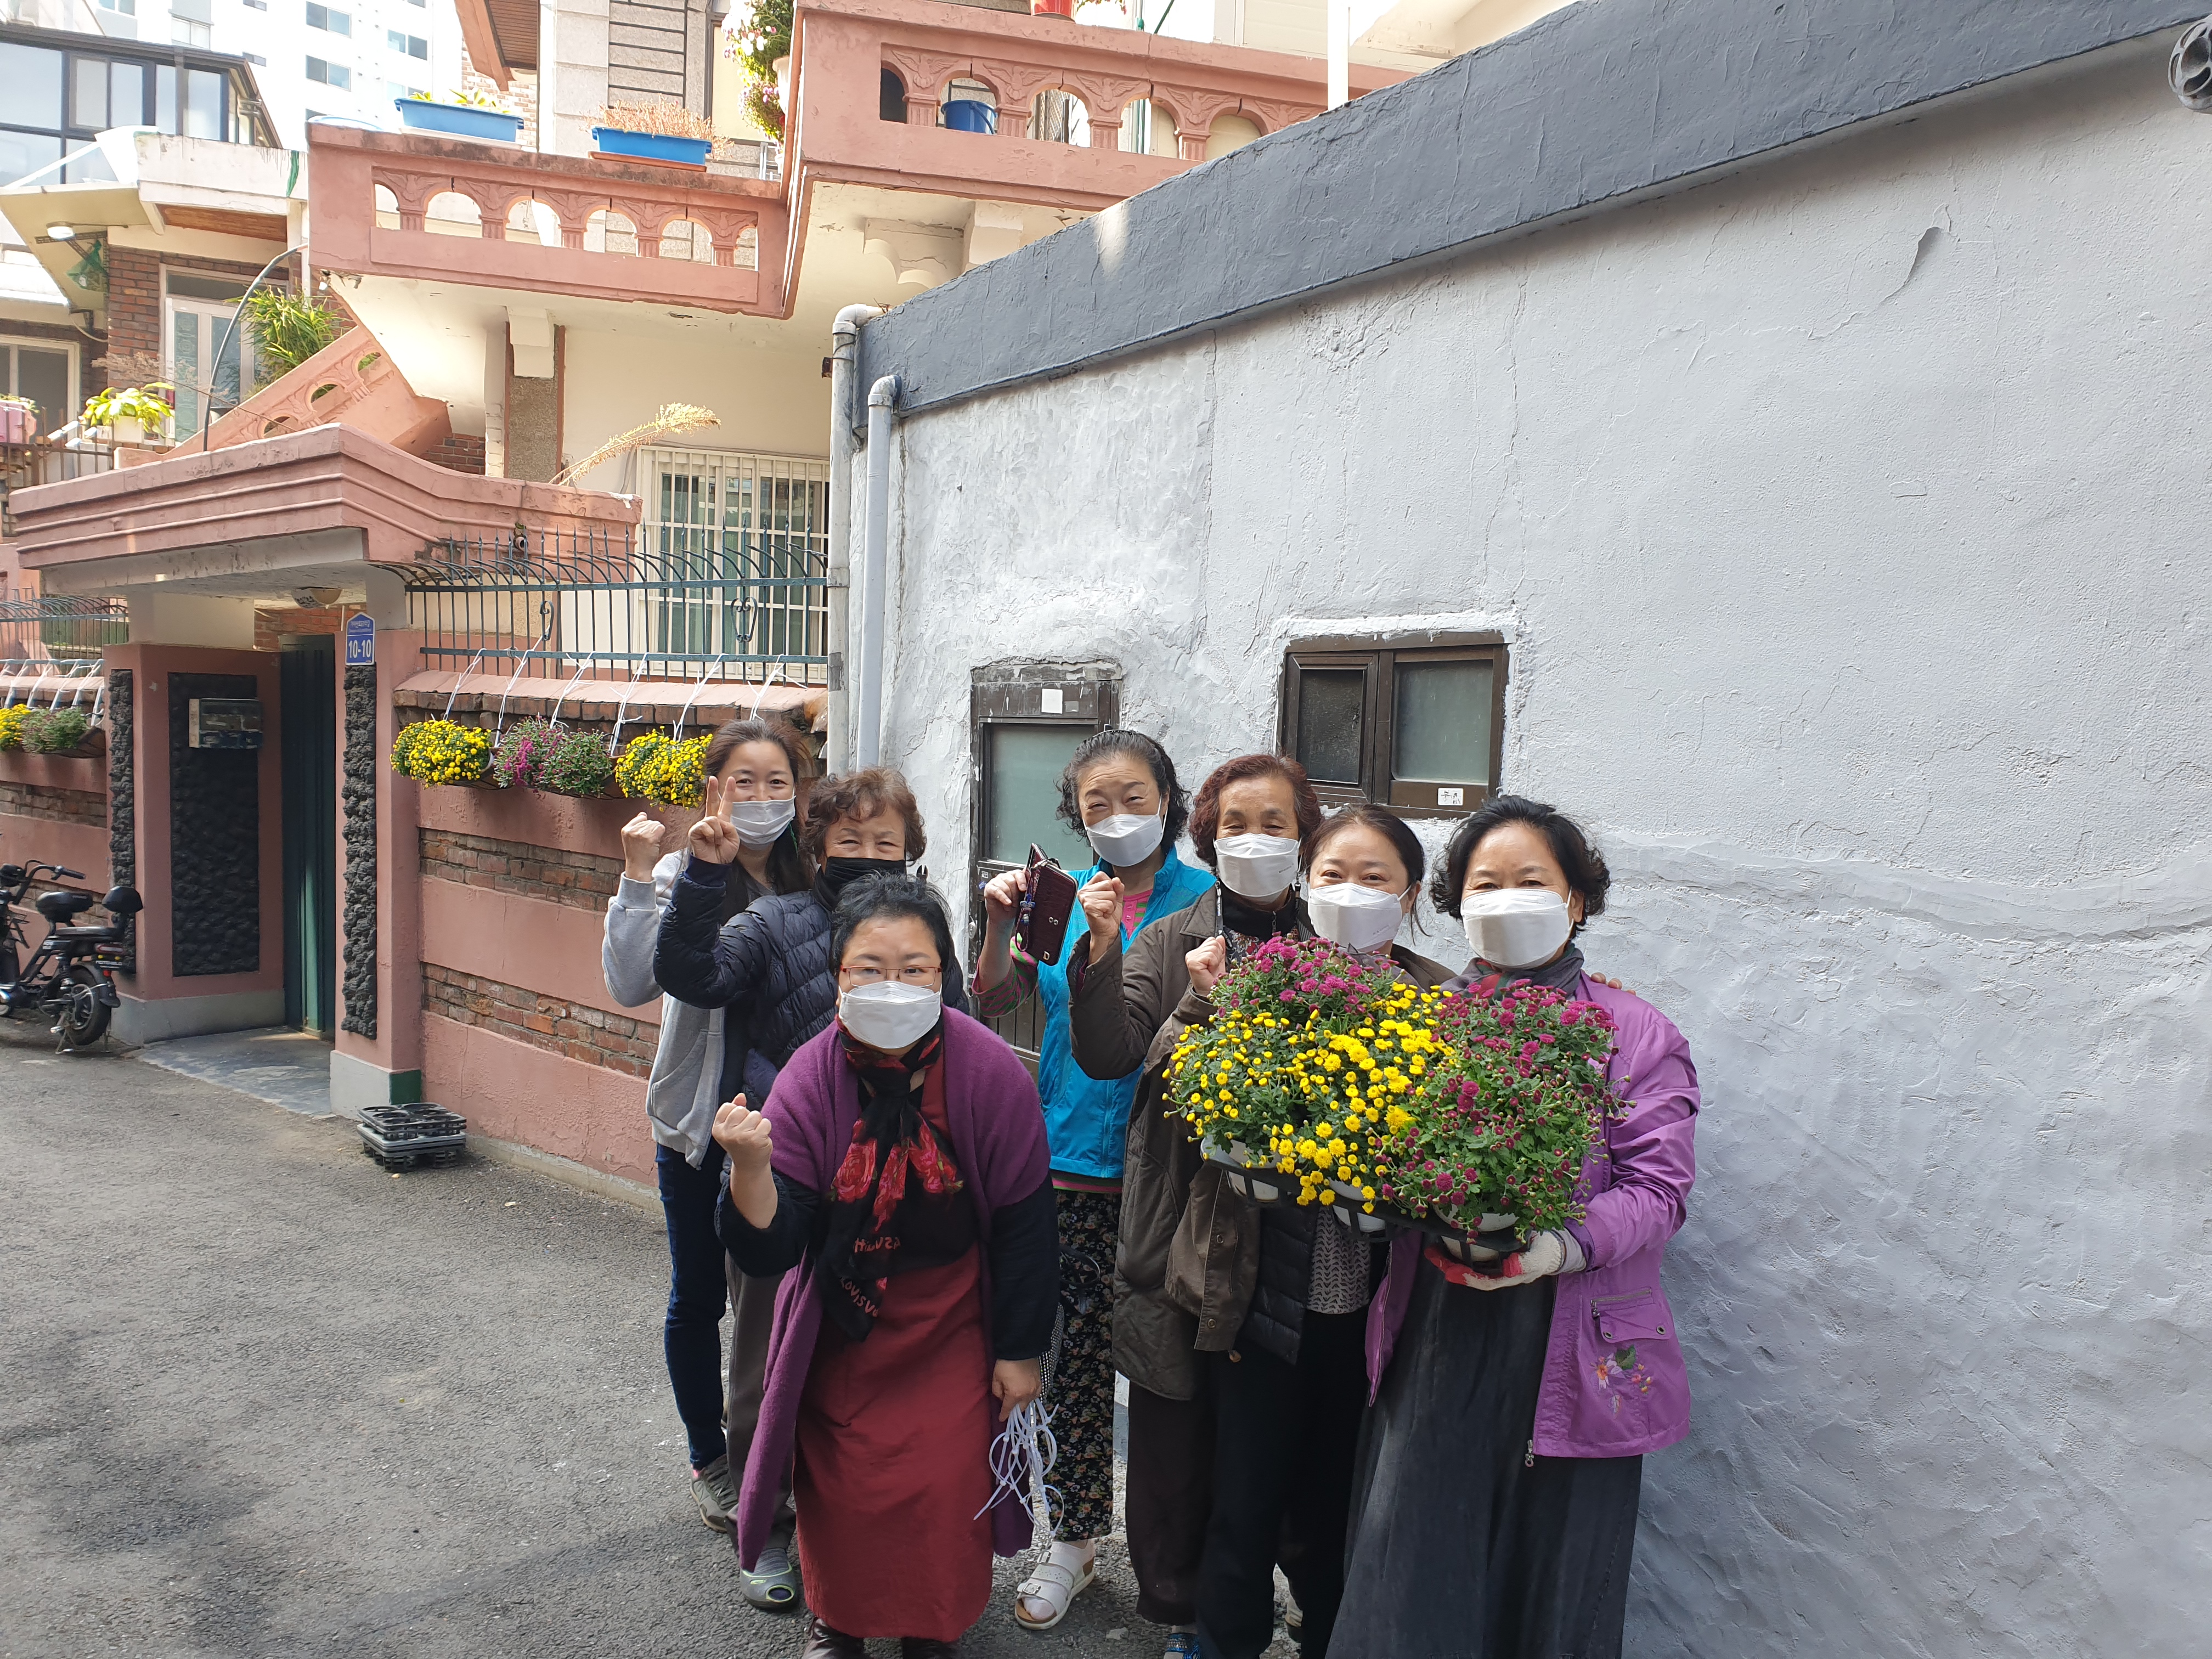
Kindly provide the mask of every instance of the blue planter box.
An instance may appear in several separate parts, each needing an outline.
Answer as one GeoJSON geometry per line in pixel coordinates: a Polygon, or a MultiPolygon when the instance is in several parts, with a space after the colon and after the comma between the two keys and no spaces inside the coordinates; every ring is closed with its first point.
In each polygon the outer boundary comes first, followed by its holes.
{"type": "Polygon", "coordinates": [[[595,145],[605,154],[704,166],[712,149],[712,140],[632,132],[595,125],[591,131],[595,145]]]}
{"type": "Polygon", "coordinates": [[[492,142],[515,143],[523,125],[523,118],[489,109],[414,99],[400,99],[394,101],[407,128],[492,142]]]}

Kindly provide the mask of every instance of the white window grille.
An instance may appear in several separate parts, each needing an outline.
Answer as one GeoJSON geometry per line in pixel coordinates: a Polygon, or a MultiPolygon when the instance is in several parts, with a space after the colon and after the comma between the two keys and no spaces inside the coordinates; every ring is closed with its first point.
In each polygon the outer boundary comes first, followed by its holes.
{"type": "Polygon", "coordinates": [[[780,663],[785,680],[824,682],[828,638],[828,466],[825,461],[724,451],[649,448],[638,454],[646,510],[640,559],[648,580],[666,585],[649,606],[653,650],[727,659],[726,677],[750,678],[780,663]]]}

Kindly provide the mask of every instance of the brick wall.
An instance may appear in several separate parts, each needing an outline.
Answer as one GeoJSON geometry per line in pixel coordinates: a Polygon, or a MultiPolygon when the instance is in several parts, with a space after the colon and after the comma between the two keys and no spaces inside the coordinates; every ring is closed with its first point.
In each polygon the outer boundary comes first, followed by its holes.
{"type": "Polygon", "coordinates": [[[482,477],[485,471],[485,441],[484,437],[455,434],[447,436],[440,446],[427,453],[422,458],[458,472],[482,477]]]}
{"type": "MultiPolygon", "coordinates": [[[[58,345],[76,347],[79,380],[79,410],[83,402],[108,385],[102,364],[106,349],[101,338],[67,325],[9,320],[0,321],[0,332],[13,339],[52,341],[58,345]]],[[[75,417],[76,408],[46,419],[42,428],[49,431],[75,417]]]]}
{"type": "Polygon", "coordinates": [[[462,71],[460,85],[462,91],[483,94],[495,100],[507,112],[522,117],[524,124],[518,137],[519,146],[526,150],[536,149],[538,81],[537,73],[531,70],[513,70],[508,84],[503,88],[475,67],[464,44],[462,50],[462,71]]]}
{"type": "Polygon", "coordinates": [[[107,797],[102,793],[0,779],[0,813],[104,827],[107,821],[107,797]]]}
{"type": "Polygon", "coordinates": [[[640,1078],[649,1077],[658,1039],[658,1026],[637,1019],[553,999],[532,991],[427,963],[423,966],[424,1012],[494,1032],[569,1058],[640,1078]]]}
{"type": "Polygon", "coordinates": [[[617,890],[622,860],[425,828],[420,830],[420,869],[422,876],[597,910],[617,890]]]}
{"type": "MultiPolygon", "coordinates": [[[[137,384],[160,377],[162,345],[161,307],[162,270],[231,276],[244,284],[258,274],[260,265],[109,246],[106,251],[108,275],[106,384],[137,384]]],[[[271,275],[298,287],[305,258],[303,255],[271,275]]],[[[353,314],[338,301],[342,324],[350,326],[353,314]]]]}
{"type": "Polygon", "coordinates": [[[255,650],[279,651],[283,638],[289,636],[325,635],[343,640],[345,619],[359,610],[359,606],[345,605],[331,608],[276,608],[255,610],[255,650]]]}

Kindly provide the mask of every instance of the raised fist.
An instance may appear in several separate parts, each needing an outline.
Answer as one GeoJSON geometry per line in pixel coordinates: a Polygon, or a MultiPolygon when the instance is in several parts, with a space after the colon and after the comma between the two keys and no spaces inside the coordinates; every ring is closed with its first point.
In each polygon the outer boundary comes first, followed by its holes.
{"type": "Polygon", "coordinates": [[[764,1115],[749,1109],[744,1094],[740,1094],[718,1109],[714,1127],[714,1137],[728,1155],[734,1172],[755,1172],[769,1168],[773,1152],[771,1126],[764,1115]]]}

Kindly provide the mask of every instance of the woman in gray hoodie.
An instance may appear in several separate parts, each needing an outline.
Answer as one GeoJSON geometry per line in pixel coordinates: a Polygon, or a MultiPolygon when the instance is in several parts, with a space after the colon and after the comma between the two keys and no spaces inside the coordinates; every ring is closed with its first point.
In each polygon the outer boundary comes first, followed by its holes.
{"type": "MultiPolygon", "coordinates": [[[[661,1030],[647,1097],[672,1257],[672,1287],[663,1333],[667,1369],[690,1447],[692,1491],[706,1524],[727,1534],[741,1471],[757,1421],[775,1284],[747,1279],[730,1267],[714,1230],[725,1158],[710,1133],[718,1106],[742,1085],[722,1073],[732,1057],[741,1070],[745,1044],[727,1042],[726,1010],[698,1008],[664,994],[653,975],[654,944],[672,884],[684,865],[682,848],[660,854],[665,826],[641,811],[623,830],[624,874],[607,910],[602,964],[610,994],[625,1007],[660,1000],[661,1030]],[[736,1313],[725,1394],[719,1331],[726,1292],[736,1313]]],[[[809,735],[788,716],[775,714],[732,722],[717,732],[704,757],[705,776],[720,783],[709,798],[737,830],[739,848],[723,899],[722,918],[736,915],[763,895],[809,890],[814,873],[793,830],[795,815],[816,769],[809,735]]],[[[753,1572],[740,1572],[745,1598],[768,1610],[796,1610],[799,1597],[787,1506],[753,1572]]]]}

